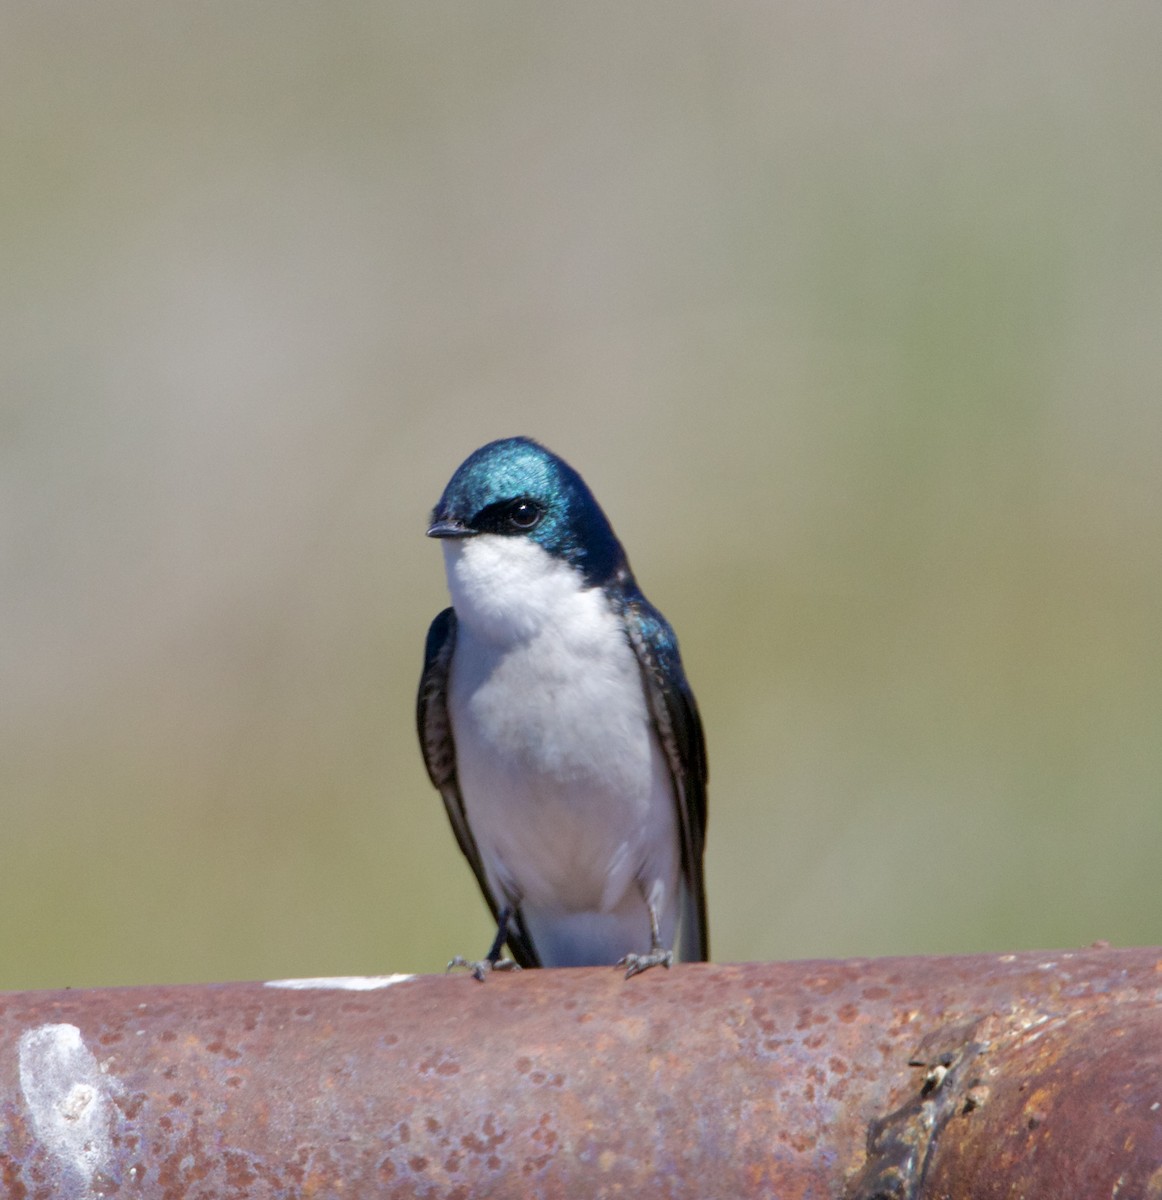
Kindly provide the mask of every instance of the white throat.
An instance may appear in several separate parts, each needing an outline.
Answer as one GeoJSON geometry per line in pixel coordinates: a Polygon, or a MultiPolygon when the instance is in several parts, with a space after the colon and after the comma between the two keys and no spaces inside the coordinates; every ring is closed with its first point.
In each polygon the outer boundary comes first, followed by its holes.
{"type": "Polygon", "coordinates": [[[482,534],[464,539],[446,539],[443,544],[447,582],[458,620],[482,640],[501,646],[527,641],[552,624],[570,624],[584,613],[591,613],[595,604],[608,612],[607,603],[600,590],[587,587],[582,575],[575,567],[556,557],[529,538],[482,534]]]}

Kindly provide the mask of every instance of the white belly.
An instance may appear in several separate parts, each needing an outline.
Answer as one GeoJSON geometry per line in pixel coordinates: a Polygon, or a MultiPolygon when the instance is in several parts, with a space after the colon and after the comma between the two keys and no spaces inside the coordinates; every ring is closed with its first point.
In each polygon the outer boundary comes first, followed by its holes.
{"type": "MultiPolygon", "coordinates": [[[[517,905],[545,963],[613,962],[625,952],[649,950],[648,898],[658,913],[664,943],[673,943],[679,868],[675,804],[669,770],[650,721],[637,659],[602,591],[580,589],[573,569],[559,564],[567,575],[556,577],[542,620],[472,621],[479,614],[453,585],[459,625],[449,684],[449,700],[462,801],[496,899],[517,905]]],[[[464,555],[458,546],[449,565],[450,584],[464,555]]],[[[529,598],[539,594],[536,587],[525,591],[525,619],[529,598]]],[[[470,552],[483,538],[463,547],[470,552]]]]}

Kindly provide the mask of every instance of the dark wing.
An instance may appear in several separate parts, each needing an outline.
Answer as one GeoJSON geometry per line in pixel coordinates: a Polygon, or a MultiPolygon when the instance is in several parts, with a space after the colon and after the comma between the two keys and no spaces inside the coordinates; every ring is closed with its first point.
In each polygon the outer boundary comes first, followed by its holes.
{"type": "MultiPolygon", "coordinates": [[[[434,619],[429,629],[425,647],[424,664],[417,697],[417,721],[420,746],[431,781],[440,792],[459,847],[468,861],[495,920],[499,921],[499,907],[490,889],[479,852],[465,812],[458,780],[453,734],[447,704],[449,670],[456,640],[457,622],[454,610],[449,606],[434,619]]],[[[537,954],[521,923],[518,911],[509,922],[508,944],[516,961],[526,968],[540,966],[537,954]]]]}
{"type": "Polygon", "coordinates": [[[681,854],[683,878],[681,956],[685,961],[706,961],[710,952],[703,870],[703,859],[707,814],[706,791],[708,768],[704,737],[696,702],[683,671],[676,637],[664,617],[639,594],[627,602],[623,613],[629,638],[641,666],[652,717],[672,772],[682,845],[681,854]]]}

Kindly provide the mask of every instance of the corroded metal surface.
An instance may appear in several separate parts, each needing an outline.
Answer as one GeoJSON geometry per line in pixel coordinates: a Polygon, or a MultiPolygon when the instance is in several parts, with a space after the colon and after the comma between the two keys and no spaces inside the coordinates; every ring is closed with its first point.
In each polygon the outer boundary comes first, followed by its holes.
{"type": "Polygon", "coordinates": [[[1126,1010],[1059,1012],[985,1052],[977,1066],[979,1102],[961,1108],[942,1133],[922,1194],[954,1200],[999,1200],[1013,1196],[1162,1198],[1162,1018],[1158,1009],[1129,1005],[1126,1010]]]}
{"type": "Polygon", "coordinates": [[[1099,950],[1066,954],[729,965],[692,964],[626,981],[614,970],[534,971],[477,982],[462,976],[314,982],[314,986],[233,985],[0,994],[0,1188],[4,1197],[522,1196],[872,1197],[1112,1195],[1108,1167],[1126,1177],[1125,1195],[1147,1195],[1160,1161],[1158,1100],[1162,1104],[1162,950],[1099,950]]]}

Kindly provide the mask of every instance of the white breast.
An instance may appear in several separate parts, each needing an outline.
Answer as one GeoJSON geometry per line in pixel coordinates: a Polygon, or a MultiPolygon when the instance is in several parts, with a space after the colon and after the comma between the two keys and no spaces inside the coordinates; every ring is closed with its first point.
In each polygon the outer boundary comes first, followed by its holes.
{"type": "MultiPolygon", "coordinates": [[[[672,937],[678,866],[676,818],[670,773],[650,722],[638,661],[602,589],[585,587],[581,574],[528,539],[484,535],[444,543],[448,581],[459,623],[449,696],[460,784],[466,812],[496,897],[519,902],[544,956],[554,936],[586,942],[595,961],[612,961],[625,951],[649,948],[645,895],[649,895],[663,917],[663,939],[672,937]],[[616,940],[629,941],[610,958],[616,940]]],[[[582,951],[562,950],[570,962],[582,951]]]]}

